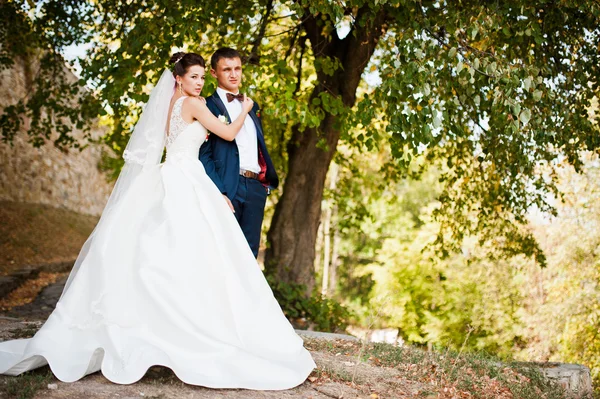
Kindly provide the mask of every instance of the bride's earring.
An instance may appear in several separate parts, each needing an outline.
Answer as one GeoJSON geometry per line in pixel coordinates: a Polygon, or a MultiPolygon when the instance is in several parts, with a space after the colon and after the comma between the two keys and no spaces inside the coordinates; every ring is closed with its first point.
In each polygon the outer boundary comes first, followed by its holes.
{"type": "Polygon", "coordinates": [[[179,86],[179,90],[181,95],[184,95],[182,87],[182,83],[180,82],[178,84],[179,86]]]}

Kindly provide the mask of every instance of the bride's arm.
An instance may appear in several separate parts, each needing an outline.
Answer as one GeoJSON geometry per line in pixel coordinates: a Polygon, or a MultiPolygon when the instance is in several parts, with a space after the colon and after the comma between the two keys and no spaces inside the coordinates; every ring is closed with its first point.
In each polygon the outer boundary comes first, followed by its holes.
{"type": "Polygon", "coordinates": [[[236,136],[243,125],[246,116],[253,106],[253,101],[247,98],[242,105],[242,111],[238,117],[231,123],[227,125],[214,116],[203,101],[195,97],[188,99],[192,107],[191,111],[192,117],[200,122],[206,129],[224,139],[231,142],[236,136]]]}

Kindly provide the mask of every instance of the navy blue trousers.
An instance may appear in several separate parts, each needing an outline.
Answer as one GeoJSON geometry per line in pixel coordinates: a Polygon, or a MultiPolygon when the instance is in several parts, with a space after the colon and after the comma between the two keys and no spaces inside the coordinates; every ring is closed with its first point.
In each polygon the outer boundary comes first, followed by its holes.
{"type": "Polygon", "coordinates": [[[260,243],[262,222],[264,217],[264,211],[267,195],[267,189],[257,180],[240,176],[239,177],[239,184],[235,196],[231,202],[235,210],[234,214],[244,234],[255,257],[257,257],[260,243]]]}

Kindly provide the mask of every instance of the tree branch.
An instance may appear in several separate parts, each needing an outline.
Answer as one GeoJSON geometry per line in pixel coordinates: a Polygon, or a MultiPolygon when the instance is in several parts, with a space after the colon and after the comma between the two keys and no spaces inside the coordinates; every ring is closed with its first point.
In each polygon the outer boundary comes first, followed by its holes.
{"type": "Polygon", "coordinates": [[[268,0],[265,11],[261,20],[261,24],[259,30],[257,38],[253,41],[253,46],[248,58],[248,64],[258,65],[260,61],[260,57],[258,54],[259,47],[262,40],[265,35],[267,25],[268,25],[270,15],[272,11],[273,7],[273,0],[268,0]]]}
{"type": "Polygon", "coordinates": [[[299,24],[291,28],[281,32],[270,35],[263,36],[268,38],[270,37],[273,37],[280,36],[293,31],[295,30],[299,30],[303,23],[303,21],[302,20],[299,24]]]}
{"type": "Polygon", "coordinates": [[[296,96],[300,89],[301,84],[302,70],[303,62],[303,58],[306,47],[306,41],[307,37],[303,35],[300,39],[300,51],[299,64],[297,72],[297,83],[293,95],[296,96]]]}
{"type": "Polygon", "coordinates": [[[320,13],[314,16],[310,13],[308,9],[305,9],[305,15],[303,23],[305,31],[309,40],[310,40],[314,55],[317,57],[324,55],[328,55],[333,52],[340,42],[340,40],[335,29],[335,25],[332,20],[327,16],[325,20],[321,19],[321,15],[320,13]],[[328,24],[333,27],[331,34],[331,40],[325,35],[323,33],[328,24]]]}
{"type": "Polygon", "coordinates": [[[300,26],[297,26],[297,28],[292,37],[290,41],[290,45],[288,49],[286,51],[284,58],[284,59],[286,62],[289,56],[290,56],[293,49],[295,45],[296,41],[298,35],[300,30],[300,26]]]}
{"type": "Polygon", "coordinates": [[[373,54],[376,46],[379,40],[385,33],[388,27],[387,23],[388,15],[385,7],[380,7],[377,13],[370,9],[369,2],[358,10],[356,20],[360,20],[363,15],[373,15],[362,27],[358,24],[354,24],[354,32],[350,32],[341,42],[342,46],[338,46],[339,55],[338,57],[342,63],[345,82],[339,82],[339,87],[343,102],[349,106],[354,105],[356,94],[356,90],[351,88],[356,87],[361,77],[363,71],[373,54]]]}
{"type": "Polygon", "coordinates": [[[271,21],[273,21],[288,18],[293,17],[297,15],[296,13],[292,13],[290,14],[281,16],[273,17],[272,16],[271,21]]]}

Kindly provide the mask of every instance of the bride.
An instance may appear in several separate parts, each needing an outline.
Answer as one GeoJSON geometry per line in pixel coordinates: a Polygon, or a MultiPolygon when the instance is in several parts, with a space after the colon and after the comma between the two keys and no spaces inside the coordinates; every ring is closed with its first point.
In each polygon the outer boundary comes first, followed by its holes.
{"type": "Polygon", "coordinates": [[[177,53],[171,58],[174,68],[163,73],[149,100],[124,152],[125,165],[98,224],[84,245],[53,313],[34,337],[0,343],[0,373],[14,375],[48,364],[57,378],[68,383],[99,370],[112,382],[126,384],[138,381],[152,365],[169,367],[185,383],[215,388],[242,388],[266,390],[288,389],[301,384],[315,367],[315,363],[279,307],[232,212],[198,160],[199,148],[207,136],[207,129],[227,140],[234,139],[253,103],[248,97],[243,100],[243,113],[228,125],[213,116],[199,96],[204,83],[205,63],[200,55],[177,53]],[[166,162],[159,163],[166,144],[166,162]]]}

